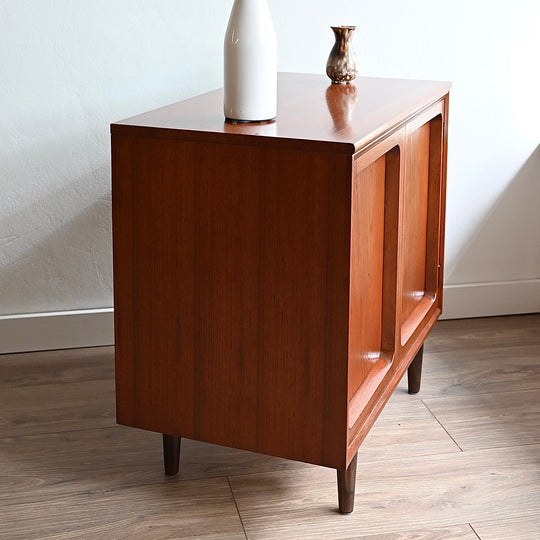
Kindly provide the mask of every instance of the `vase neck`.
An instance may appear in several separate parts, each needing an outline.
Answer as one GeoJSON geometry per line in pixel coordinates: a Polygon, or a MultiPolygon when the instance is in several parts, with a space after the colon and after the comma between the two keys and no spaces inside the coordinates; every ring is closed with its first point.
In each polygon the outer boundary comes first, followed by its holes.
{"type": "Polygon", "coordinates": [[[331,26],[332,29],[335,35],[336,41],[343,42],[348,42],[351,38],[354,31],[356,27],[352,26],[331,26]]]}

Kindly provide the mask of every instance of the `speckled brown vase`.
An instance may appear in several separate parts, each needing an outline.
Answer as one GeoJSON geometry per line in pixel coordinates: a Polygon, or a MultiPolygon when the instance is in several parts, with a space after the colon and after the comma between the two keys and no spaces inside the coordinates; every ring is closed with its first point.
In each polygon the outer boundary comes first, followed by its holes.
{"type": "Polygon", "coordinates": [[[356,55],[350,42],[356,26],[332,26],[335,36],[335,43],[330,53],[327,63],[326,72],[333,84],[339,84],[348,83],[355,79],[358,73],[356,55]]]}

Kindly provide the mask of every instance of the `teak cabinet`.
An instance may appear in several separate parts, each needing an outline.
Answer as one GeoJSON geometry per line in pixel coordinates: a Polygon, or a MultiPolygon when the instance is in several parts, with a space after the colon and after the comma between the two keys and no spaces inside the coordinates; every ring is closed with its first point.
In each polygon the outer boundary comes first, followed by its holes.
{"type": "Polygon", "coordinates": [[[265,124],[233,124],[223,122],[221,90],[112,124],[114,272],[117,415],[118,423],[163,433],[166,473],[176,474],[181,437],[337,468],[340,511],[352,512],[357,449],[408,367],[410,392],[419,391],[423,341],[441,312],[443,255],[448,83],[361,78],[348,85],[331,85],[326,76],[283,73],[279,79],[278,121],[265,124]]]}

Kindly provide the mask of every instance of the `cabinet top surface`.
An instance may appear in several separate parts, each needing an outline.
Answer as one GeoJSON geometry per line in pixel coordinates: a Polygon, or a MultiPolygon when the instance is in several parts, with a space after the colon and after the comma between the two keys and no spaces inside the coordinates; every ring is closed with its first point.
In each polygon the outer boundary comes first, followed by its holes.
{"type": "Polygon", "coordinates": [[[214,91],[111,124],[111,133],[152,137],[261,145],[276,144],[280,146],[290,144],[313,149],[328,150],[352,154],[411,117],[417,112],[444,96],[450,90],[450,83],[429,81],[405,80],[359,77],[353,83],[342,85],[333,85],[325,75],[280,73],[278,79],[278,115],[276,121],[269,123],[235,124],[223,121],[223,89],[214,91]]]}

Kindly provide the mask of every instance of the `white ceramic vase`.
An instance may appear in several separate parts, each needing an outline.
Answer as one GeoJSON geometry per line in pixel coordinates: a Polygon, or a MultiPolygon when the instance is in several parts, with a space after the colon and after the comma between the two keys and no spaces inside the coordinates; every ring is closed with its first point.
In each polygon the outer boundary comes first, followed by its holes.
{"type": "Polygon", "coordinates": [[[224,41],[224,115],[229,120],[243,122],[257,122],[275,119],[277,115],[277,48],[275,32],[270,11],[266,0],[235,0],[230,17],[224,41]]]}

